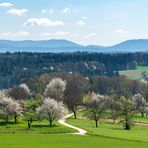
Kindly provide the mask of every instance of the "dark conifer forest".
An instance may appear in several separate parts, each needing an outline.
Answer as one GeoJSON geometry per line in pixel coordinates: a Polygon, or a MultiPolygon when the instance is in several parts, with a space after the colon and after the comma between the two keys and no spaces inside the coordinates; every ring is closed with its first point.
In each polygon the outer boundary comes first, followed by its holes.
{"type": "Polygon", "coordinates": [[[118,71],[123,70],[127,70],[136,69],[137,65],[140,66],[147,66],[148,64],[148,53],[113,53],[115,54],[109,53],[111,54],[97,53],[80,52],[68,53],[34,53],[22,52],[12,53],[6,52],[8,53],[1,53],[0,56],[0,87],[1,89],[5,88],[9,88],[15,85],[17,85],[21,83],[24,79],[29,78],[33,78],[38,77],[44,74],[53,74],[74,73],[78,73],[86,77],[95,76],[107,76],[111,77],[120,75],[118,71]]]}

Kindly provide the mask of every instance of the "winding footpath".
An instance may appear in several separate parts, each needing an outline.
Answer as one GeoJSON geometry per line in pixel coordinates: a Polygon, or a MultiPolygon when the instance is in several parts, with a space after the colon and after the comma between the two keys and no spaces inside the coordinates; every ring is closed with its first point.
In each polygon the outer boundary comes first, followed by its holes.
{"type": "MultiPolygon", "coordinates": [[[[73,116],[73,113],[69,114],[58,120],[59,123],[70,128],[77,130],[77,132],[73,133],[70,134],[82,135],[86,135],[87,133],[87,131],[78,127],[71,125],[67,123],[66,124],[66,119],[67,119],[72,116],[73,116]]],[[[134,125],[139,126],[148,126],[148,124],[146,123],[133,122],[134,125]]],[[[112,123],[112,121],[110,120],[106,120],[106,122],[112,123]]]]}
{"type": "Polygon", "coordinates": [[[67,118],[71,117],[72,115],[73,117],[73,114],[69,114],[65,116],[58,121],[59,123],[70,128],[77,130],[77,132],[71,134],[81,135],[85,135],[87,132],[87,131],[77,127],[69,124],[65,122],[67,118]]]}

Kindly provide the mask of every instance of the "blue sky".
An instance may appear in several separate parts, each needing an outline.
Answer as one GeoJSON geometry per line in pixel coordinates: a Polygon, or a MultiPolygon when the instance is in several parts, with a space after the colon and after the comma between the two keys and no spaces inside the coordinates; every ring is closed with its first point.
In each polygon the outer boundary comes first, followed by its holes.
{"type": "Polygon", "coordinates": [[[82,44],[86,45],[90,44],[101,45],[112,45],[128,39],[148,38],[148,0],[6,0],[0,0],[0,39],[23,40],[30,39],[35,40],[54,39],[52,38],[61,39],[66,39],[82,44]]]}

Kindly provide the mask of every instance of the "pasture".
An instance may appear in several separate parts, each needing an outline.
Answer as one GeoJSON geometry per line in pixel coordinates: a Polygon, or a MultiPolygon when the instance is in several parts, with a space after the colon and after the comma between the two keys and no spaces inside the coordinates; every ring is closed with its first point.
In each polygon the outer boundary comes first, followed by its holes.
{"type": "Polygon", "coordinates": [[[132,127],[132,130],[127,131],[123,129],[122,125],[120,124],[113,124],[101,123],[98,128],[95,128],[95,126],[94,121],[81,119],[77,119],[77,120],[70,118],[71,119],[67,119],[67,122],[72,125],[77,126],[84,129],[88,131],[88,134],[84,136],[69,134],[75,132],[75,130],[63,126],[56,122],[55,122],[54,126],[50,127],[48,126],[48,122],[46,121],[39,122],[34,122],[32,125],[31,129],[27,129],[27,126],[25,121],[21,121],[17,124],[16,125],[10,122],[10,123],[5,125],[2,121],[1,123],[0,128],[0,147],[5,148],[31,148],[33,147],[38,148],[42,147],[43,148],[51,147],[52,148],[78,148],[76,147],[87,148],[93,147],[100,148],[118,148],[116,147],[125,148],[147,148],[148,142],[148,127],[136,126],[132,127]]]}
{"type": "Polygon", "coordinates": [[[148,72],[148,66],[138,66],[136,70],[129,70],[119,71],[120,76],[121,75],[124,75],[128,77],[128,78],[135,79],[141,79],[142,77],[141,73],[144,71],[148,72]]]}

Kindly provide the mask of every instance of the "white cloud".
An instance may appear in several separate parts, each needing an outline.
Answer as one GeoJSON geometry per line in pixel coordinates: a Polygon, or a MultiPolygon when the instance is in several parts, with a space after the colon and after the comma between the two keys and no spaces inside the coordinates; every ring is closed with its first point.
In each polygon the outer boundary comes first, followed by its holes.
{"type": "Polygon", "coordinates": [[[0,7],[9,7],[13,6],[13,4],[8,2],[4,2],[6,3],[0,3],[0,7]]]}
{"type": "Polygon", "coordinates": [[[64,36],[69,35],[69,32],[59,31],[57,32],[55,32],[54,35],[57,36],[64,36]]]}
{"type": "Polygon", "coordinates": [[[74,33],[73,32],[72,37],[78,36],[80,34],[76,33],[74,33]]]}
{"type": "Polygon", "coordinates": [[[53,34],[48,32],[44,32],[40,34],[42,35],[40,36],[51,36],[53,34]]]}
{"type": "Polygon", "coordinates": [[[116,29],[118,30],[115,30],[115,33],[123,34],[127,34],[129,32],[126,30],[120,29],[116,29]]]}
{"type": "Polygon", "coordinates": [[[81,21],[79,21],[75,23],[77,24],[75,25],[84,26],[85,24],[85,22],[81,21]]]}
{"type": "Polygon", "coordinates": [[[22,31],[15,33],[11,36],[16,37],[27,37],[31,34],[30,33],[25,31],[22,31]]]}
{"type": "Polygon", "coordinates": [[[68,8],[65,8],[61,11],[64,13],[71,13],[71,9],[67,7],[68,8]]]}
{"type": "Polygon", "coordinates": [[[63,9],[62,12],[62,13],[67,14],[73,14],[78,12],[78,10],[74,8],[70,7],[71,8],[67,7],[63,9]]]}
{"type": "Polygon", "coordinates": [[[122,29],[118,29],[114,31],[114,33],[121,37],[126,38],[130,35],[128,33],[130,32],[127,30],[122,29]]]}
{"type": "Polygon", "coordinates": [[[85,20],[89,18],[85,16],[84,16],[81,18],[85,20]]]}
{"type": "Polygon", "coordinates": [[[70,34],[69,32],[59,31],[58,31],[54,33],[46,32],[40,34],[43,36],[66,36],[70,34]]]}
{"type": "Polygon", "coordinates": [[[19,38],[17,37],[23,38],[27,37],[31,34],[28,32],[24,31],[20,31],[15,33],[11,32],[8,32],[0,34],[1,37],[8,38],[19,38]]]}
{"type": "Polygon", "coordinates": [[[53,14],[54,10],[52,9],[42,9],[41,12],[42,14],[46,14],[49,15],[53,14]]]}
{"type": "Polygon", "coordinates": [[[12,35],[12,32],[7,32],[5,33],[1,33],[0,36],[3,37],[8,37],[12,35]]]}
{"type": "Polygon", "coordinates": [[[29,10],[25,9],[11,9],[9,10],[5,13],[10,14],[21,16],[27,12],[29,10]]]}
{"type": "Polygon", "coordinates": [[[47,18],[32,18],[28,19],[26,23],[23,24],[26,25],[36,26],[34,25],[39,26],[50,27],[55,26],[59,26],[64,25],[64,22],[59,20],[56,20],[54,21],[47,18]]]}
{"type": "Polygon", "coordinates": [[[92,33],[88,34],[84,37],[87,38],[91,38],[97,36],[97,34],[95,33],[92,33]]]}

